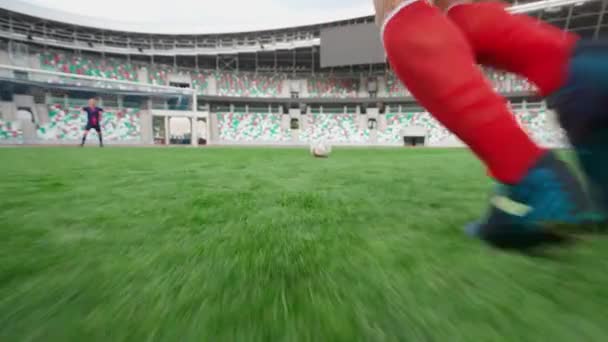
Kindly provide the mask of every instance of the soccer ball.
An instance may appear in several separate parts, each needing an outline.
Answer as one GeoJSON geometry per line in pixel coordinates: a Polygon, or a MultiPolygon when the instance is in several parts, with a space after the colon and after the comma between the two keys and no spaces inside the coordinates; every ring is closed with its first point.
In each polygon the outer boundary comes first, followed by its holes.
{"type": "Polygon", "coordinates": [[[328,158],[331,152],[331,146],[327,144],[323,143],[312,143],[310,147],[310,152],[313,157],[318,158],[328,158]]]}

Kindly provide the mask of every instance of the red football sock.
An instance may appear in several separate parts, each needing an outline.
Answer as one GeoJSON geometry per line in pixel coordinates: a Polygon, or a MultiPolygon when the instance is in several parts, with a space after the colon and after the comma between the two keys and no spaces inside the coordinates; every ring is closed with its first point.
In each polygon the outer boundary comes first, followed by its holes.
{"type": "Polygon", "coordinates": [[[390,17],[383,28],[383,39],[388,58],[392,68],[418,101],[439,121],[468,145],[481,160],[485,162],[492,176],[504,183],[511,184],[518,183],[543,152],[518,125],[514,117],[507,107],[504,99],[494,92],[475,63],[473,53],[465,38],[457,27],[437,8],[424,1],[417,1],[402,8],[390,17]]]}
{"type": "Polygon", "coordinates": [[[522,75],[537,86],[541,95],[548,95],[561,87],[564,83],[567,76],[567,66],[571,52],[578,39],[578,36],[526,15],[511,14],[506,11],[506,5],[496,2],[481,2],[460,4],[455,5],[448,10],[448,16],[462,31],[471,45],[480,63],[492,66],[522,75]]]}

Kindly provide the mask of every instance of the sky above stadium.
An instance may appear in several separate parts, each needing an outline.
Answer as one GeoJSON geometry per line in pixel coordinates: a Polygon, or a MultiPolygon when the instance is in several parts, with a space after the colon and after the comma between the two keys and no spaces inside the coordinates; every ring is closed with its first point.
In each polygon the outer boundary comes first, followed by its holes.
{"type": "Polygon", "coordinates": [[[60,19],[77,24],[74,20],[90,22],[89,26],[102,27],[114,26],[138,28],[137,31],[160,33],[186,33],[190,32],[201,33],[250,31],[312,24],[373,14],[372,0],[221,0],[217,1],[207,0],[0,0],[0,4],[10,9],[10,5],[34,6],[49,19],[60,19]],[[45,12],[45,8],[53,10],[45,12]]]}

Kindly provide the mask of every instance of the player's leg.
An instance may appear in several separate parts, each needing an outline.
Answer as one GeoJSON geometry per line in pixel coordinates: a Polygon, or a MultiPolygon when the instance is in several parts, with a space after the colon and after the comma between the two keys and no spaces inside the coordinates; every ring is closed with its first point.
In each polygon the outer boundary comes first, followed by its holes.
{"type": "Polygon", "coordinates": [[[85,144],[88,133],[91,128],[89,125],[87,125],[84,130],[81,143],[80,145],[82,148],[85,144]]]}
{"type": "Polygon", "coordinates": [[[575,223],[582,221],[586,203],[577,182],[565,165],[550,153],[537,146],[521,129],[508,109],[505,100],[493,91],[480,70],[475,66],[473,53],[465,38],[454,24],[449,21],[439,9],[423,1],[418,1],[399,9],[389,16],[383,27],[383,41],[392,68],[418,101],[445,126],[467,144],[486,165],[493,177],[501,183],[488,216],[481,224],[475,227],[474,233],[492,243],[506,247],[524,247],[543,242],[550,236],[540,225],[548,221],[575,223]]]}
{"type": "Polygon", "coordinates": [[[608,214],[608,42],[601,42],[595,43],[582,41],[577,44],[569,65],[569,76],[565,84],[548,98],[549,106],[556,110],[560,122],[575,149],[580,163],[591,183],[590,189],[598,205],[608,214]]]}
{"type": "Polygon", "coordinates": [[[538,88],[541,95],[550,95],[549,102],[558,112],[560,121],[576,151],[584,171],[593,183],[597,202],[608,212],[608,111],[608,46],[606,42],[593,43],[580,40],[576,35],[562,31],[558,28],[525,15],[508,13],[503,3],[491,2],[456,4],[448,10],[449,19],[456,23],[471,44],[480,62],[520,74],[535,84],[538,88]]]}
{"type": "Polygon", "coordinates": [[[567,77],[567,64],[579,37],[524,14],[512,14],[506,11],[507,5],[501,2],[490,1],[484,2],[453,2],[447,9],[447,15],[460,29],[469,42],[477,58],[481,63],[499,68],[522,75],[537,86],[541,95],[551,94],[563,85],[567,77]]]}
{"type": "Polygon", "coordinates": [[[96,132],[97,132],[99,140],[99,146],[101,147],[105,146],[103,144],[102,132],[100,127],[99,125],[95,127],[96,132]]]}

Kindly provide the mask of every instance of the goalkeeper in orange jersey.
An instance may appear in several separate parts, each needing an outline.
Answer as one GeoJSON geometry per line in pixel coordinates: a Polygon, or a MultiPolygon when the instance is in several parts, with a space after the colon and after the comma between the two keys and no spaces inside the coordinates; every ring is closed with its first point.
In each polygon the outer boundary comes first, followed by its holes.
{"type": "Polygon", "coordinates": [[[439,121],[468,145],[485,164],[498,185],[487,216],[467,228],[468,232],[496,246],[521,249],[563,240],[550,229],[553,224],[584,224],[590,221],[600,221],[608,210],[608,133],[608,113],[602,113],[603,104],[608,98],[608,48],[583,42],[577,37],[523,15],[510,15],[503,5],[495,3],[460,3],[445,1],[437,6],[423,0],[375,0],[376,18],[380,25],[383,42],[391,67],[417,100],[439,121]],[[559,112],[559,118],[578,154],[585,173],[599,190],[594,198],[601,210],[595,210],[569,167],[551,152],[537,145],[519,126],[503,98],[494,91],[476,65],[476,61],[523,75],[538,86],[541,95],[551,95],[551,102],[559,112]]]}

